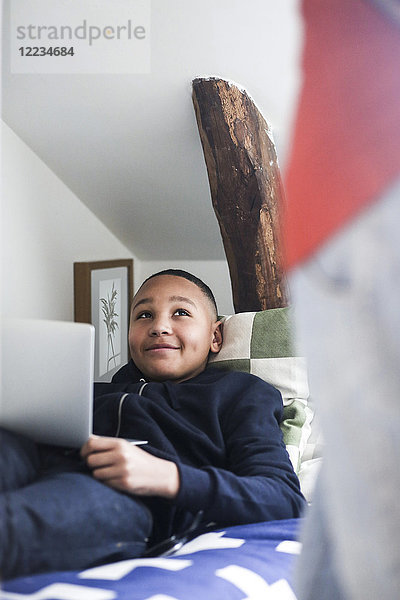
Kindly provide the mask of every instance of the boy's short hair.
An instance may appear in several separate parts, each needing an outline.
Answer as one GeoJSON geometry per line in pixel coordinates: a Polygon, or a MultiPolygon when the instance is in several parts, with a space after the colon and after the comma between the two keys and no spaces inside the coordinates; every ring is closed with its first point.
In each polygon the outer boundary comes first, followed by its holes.
{"type": "Polygon", "coordinates": [[[147,279],[145,279],[142,284],[141,287],[148,281],[158,276],[165,275],[169,275],[183,278],[195,284],[203,293],[207,298],[211,304],[215,313],[215,318],[218,319],[218,311],[216,301],[213,293],[209,286],[203,282],[200,278],[184,270],[178,269],[166,269],[150,275],[147,279]]]}

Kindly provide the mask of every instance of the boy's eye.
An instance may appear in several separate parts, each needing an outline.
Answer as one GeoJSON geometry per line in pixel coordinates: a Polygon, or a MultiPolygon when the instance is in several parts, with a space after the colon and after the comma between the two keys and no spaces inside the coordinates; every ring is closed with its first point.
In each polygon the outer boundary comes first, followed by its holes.
{"type": "Polygon", "coordinates": [[[189,312],[184,309],[177,309],[174,314],[180,316],[189,316],[189,312]]]}
{"type": "Polygon", "coordinates": [[[136,318],[138,319],[142,319],[151,318],[151,313],[149,312],[144,311],[144,312],[139,313],[136,318]]]}

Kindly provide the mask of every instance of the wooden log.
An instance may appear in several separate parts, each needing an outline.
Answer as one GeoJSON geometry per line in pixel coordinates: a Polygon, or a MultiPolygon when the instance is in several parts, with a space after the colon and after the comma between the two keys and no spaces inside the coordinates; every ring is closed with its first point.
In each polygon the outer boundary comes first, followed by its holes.
{"type": "Polygon", "coordinates": [[[209,179],[213,207],[219,224],[230,273],[235,312],[254,311],[287,306],[288,300],[283,264],[282,238],[279,214],[284,204],[284,193],[274,144],[269,126],[247,93],[228,81],[216,78],[193,80],[193,101],[209,179]]]}

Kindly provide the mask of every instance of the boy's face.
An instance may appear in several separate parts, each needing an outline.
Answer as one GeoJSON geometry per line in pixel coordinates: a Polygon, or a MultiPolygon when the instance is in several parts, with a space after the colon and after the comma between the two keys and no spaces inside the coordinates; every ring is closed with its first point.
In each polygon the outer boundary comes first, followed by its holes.
{"type": "Polygon", "coordinates": [[[132,306],[129,335],[129,343],[132,359],[146,378],[153,381],[173,380],[177,383],[194,377],[205,369],[210,351],[215,353],[219,351],[222,341],[220,322],[216,321],[210,302],[201,290],[193,283],[181,277],[166,275],[161,275],[147,281],[135,296],[132,306]]]}

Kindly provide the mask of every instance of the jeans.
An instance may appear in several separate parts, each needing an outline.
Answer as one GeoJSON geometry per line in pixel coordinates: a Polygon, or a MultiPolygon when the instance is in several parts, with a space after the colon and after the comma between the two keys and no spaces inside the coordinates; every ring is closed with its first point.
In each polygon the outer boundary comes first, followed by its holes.
{"type": "Polygon", "coordinates": [[[146,550],[146,543],[152,528],[152,517],[150,511],[140,500],[117,491],[95,480],[80,460],[78,454],[70,456],[62,449],[40,446],[29,440],[0,428],[0,572],[3,579],[44,571],[63,570],[77,570],[103,563],[140,556],[146,550]]]}

